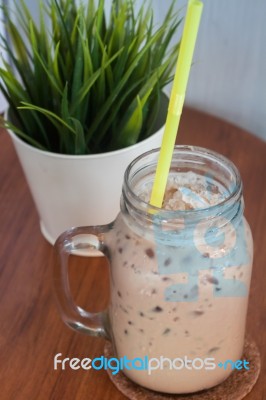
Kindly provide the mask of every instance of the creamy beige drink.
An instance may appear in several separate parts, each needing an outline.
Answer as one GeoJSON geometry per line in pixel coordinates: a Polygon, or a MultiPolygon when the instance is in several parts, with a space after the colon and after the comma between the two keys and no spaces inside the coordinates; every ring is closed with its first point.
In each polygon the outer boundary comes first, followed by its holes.
{"type": "Polygon", "coordinates": [[[192,146],[176,146],[173,153],[166,194],[162,209],[153,207],[148,203],[158,160],[159,149],[151,150],[132,161],[125,173],[121,199],[121,211],[114,222],[107,225],[74,228],[62,234],[55,243],[60,262],[55,267],[55,285],[58,301],[64,321],[71,327],[93,336],[101,336],[111,341],[115,351],[115,358],[108,359],[104,368],[109,368],[115,374],[122,370],[134,382],[156,391],[168,393],[187,393],[199,391],[215,386],[227,378],[235,367],[238,374],[249,368],[248,361],[242,359],[247,307],[252,265],[252,239],[249,227],[243,216],[244,207],[241,180],[238,170],[229,160],[210,150],[192,146]],[[110,303],[108,309],[98,313],[89,313],[74,305],[69,292],[67,260],[69,254],[86,253],[93,247],[105,254],[110,263],[110,303]]]}
{"type": "MultiPolygon", "coordinates": [[[[115,222],[114,230],[116,234],[109,237],[108,247],[112,249],[110,256],[112,264],[111,277],[111,295],[110,318],[117,357],[160,359],[161,365],[155,360],[151,362],[152,370],[125,369],[124,373],[132,380],[145,387],[158,391],[170,393],[185,393],[199,391],[216,385],[225,380],[232,371],[230,367],[224,368],[217,365],[227,360],[238,361],[242,356],[246,316],[251,270],[251,265],[240,262],[240,258],[236,257],[237,235],[241,234],[238,222],[234,224],[224,217],[218,221],[221,226],[222,240],[215,243],[209,243],[205,234],[211,226],[208,217],[192,226],[187,236],[180,234],[188,229],[185,221],[179,216],[175,222],[177,227],[174,233],[166,243],[161,243],[152,224],[144,229],[140,225],[133,223],[121,213],[115,222]],[[168,359],[176,360],[173,366],[168,359]]],[[[171,174],[165,199],[164,209],[190,211],[196,208],[204,209],[222,202],[230,195],[219,182],[211,183],[204,177],[189,172],[180,174],[176,173],[171,174]]],[[[252,241],[248,225],[244,221],[243,230],[244,240],[247,246],[247,260],[252,263],[252,241]]],[[[147,180],[144,185],[142,181],[135,189],[137,195],[147,202],[152,182],[147,180]]],[[[171,232],[172,227],[161,222],[162,231],[171,232]]]]}

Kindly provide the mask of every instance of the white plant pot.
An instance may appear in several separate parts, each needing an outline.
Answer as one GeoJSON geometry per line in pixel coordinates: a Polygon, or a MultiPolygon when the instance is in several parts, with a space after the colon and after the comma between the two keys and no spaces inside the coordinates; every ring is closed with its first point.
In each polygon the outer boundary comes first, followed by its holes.
{"type": "Polygon", "coordinates": [[[40,218],[40,227],[45,238],[52,244],[62,232],[74,226],[106,224],[114,220],[119,211],[121,192],[124,172],[128,164],[135,158],[144,152],[160,146],[163,134],[163,125],[158,131],[148,138],[130,147],[115,151],[100,154],[79,156],[63,155],[39,150],[24,142],[13,132],[9,132],[26,177],[29,186],[40,218]]]}

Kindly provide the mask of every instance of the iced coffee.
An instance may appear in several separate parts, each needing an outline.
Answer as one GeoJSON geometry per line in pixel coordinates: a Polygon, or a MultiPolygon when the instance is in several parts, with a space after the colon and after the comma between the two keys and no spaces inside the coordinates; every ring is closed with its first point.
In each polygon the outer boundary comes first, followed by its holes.
{"type": "MultiPolygon", "coordinates": [[[[142,223],[141,218],[137,221],[134,207],[129,202],[116,220],[113,233],[108,244],[112,266],[111,273],[111,303],[109,312],[113,338],[117,357],[154,359],[151,371],[134,369],[123,371],[127,376],[138,384],[156,391],[171,393],[188,393],[203,390],[219,384],[228,377],[232,370],[230,366],[226,369],[221,366],[228,360],[234,362],[241,359],[242,355],[251,271],[252,255],[252,240],[249,227],[242,214],[241,202],[227,210],[227,199],[231,197],[230,189],[220,180],[205,174],[185,170],[175,170],[170,173],[163,206],[166,214],[160,218],[153,210],[151,218],[142,223]],[[174,366],[169,360],[175,360],[174,366]]],[[[146,176],[134,185],[134,193],[142,203],[148,204],[152,185],[152,177],[146,176]]]]}
{"type": "Polygon", "coordinates": [[[62,234],[55,243],[60,262],[55,267],[56,294],[63,319],[70,327],[94,336],[104,337],[112,342],[115,357],[114,361],[129,379],[146,388],[165,393],[188,393],[197,392],[220,384],[232,373],[243,373],[238,367],[249,368],[242,355],[245,333],[245,325],[252,265],[252,239],[249,227],[243,215],[244,207],[240,175],[236,168],[229,160],[218,154],[206,149],[188,146],[175,146],[162,209],[150,205],[150,196],[158,159],[159,150],[153,150],[142,155],[133,161],[126,169],[121,199],[121,211],[114,222],[107,225],[74,228],[62,234]],[[74,305],[69,291],[67,255],[86,251],[95,247],[107,256],[110,266],[110,303],[108,309],[99,313],[89,313],[74,305]]]}

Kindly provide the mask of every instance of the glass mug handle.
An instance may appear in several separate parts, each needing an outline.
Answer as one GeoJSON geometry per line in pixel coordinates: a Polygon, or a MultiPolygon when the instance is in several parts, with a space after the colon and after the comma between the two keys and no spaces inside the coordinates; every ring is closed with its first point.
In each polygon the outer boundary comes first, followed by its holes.
{"type": "Polygon", "coordinates": [[[99,336],[110,340],[110,335],[108,331],[108,315],[106,310],[101,312],[95,313],[88,312],[76,305],[71,295],[68,276],[68,260],[70,255],[88,255],[88,251],[95,250],[99,251],[108,257],[108,249],[104,241],[104,234],[111,230],[113,224],[98,226],[73,228],[61,234],[56,241],[55,246],[56,260],[54,264],[54,272],[53,272],[55,292],[61,315],[64,322],[71,328],[80,332],[93,336],[99,336]]]}

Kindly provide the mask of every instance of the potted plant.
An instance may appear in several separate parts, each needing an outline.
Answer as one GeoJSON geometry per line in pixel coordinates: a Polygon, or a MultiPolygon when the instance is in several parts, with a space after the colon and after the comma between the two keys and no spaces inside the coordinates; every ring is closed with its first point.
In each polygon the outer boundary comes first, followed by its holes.
{"type": "Polygon", "coordinates": [[[131,160],[146,150],[159,146],[168,103],[163,92],[164,86],[172,80],[172,72],[178,55],[179,43],[170,48],[170,42],[176,32],[180,22],[178,14],[174,12],[174,2],[170,7],[164,20],[159,26],[154,26],[151,8],[143,6],[136,10],[133,0],[113,0],[110,11],[106,11],[105,0],[99,0],[96,6],[93,0],[88,0],[85,5],[77,4],[72,0],[41,0],[39,24],[37,25],[23,0],[14,3],[16,22],[11,11],[3,6],[4,19],[9,38],[1,37],[2,46],[8,54],[9,62],[4,61],[4,67],[0,69],[0,88],[10,105],[3,122],[10,134],[23,168],[39,213],[43,235],[52,243],[61,232],[73,225],[98,224],[111,222],[118,210],[124,169],[131,160]]]}

